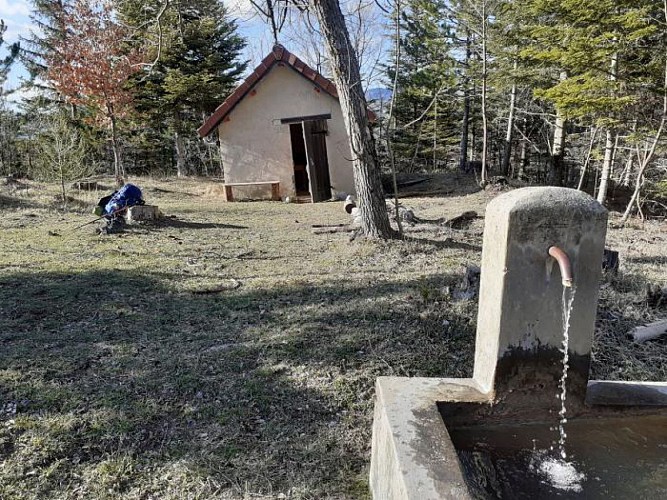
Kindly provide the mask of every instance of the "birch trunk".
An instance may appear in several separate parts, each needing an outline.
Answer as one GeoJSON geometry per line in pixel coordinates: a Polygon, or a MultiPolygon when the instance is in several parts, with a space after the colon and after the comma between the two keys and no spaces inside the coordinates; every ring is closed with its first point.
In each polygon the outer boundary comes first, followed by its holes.
{"type": "Polygon", "coordinates": [[[480,184],[483,186],[487,184],[487,157],[488,135],[487,102],[487,23],[486,2],[482,2],[482,81],[481,108],[483,130],[482,153],[482,164],[480,184]]]}
{"type": "MultiPolygon", "coordinates": [[[[631,182],[633,167],[634,164],[633,159],[632,152],[630,152],[626,160],[626,164],[623,172],[621,176],[621,182],[624,187],[629,187],[631,182]]],[[[636,131],[637,127],[637,121],[636,118],[633,122],[632,131],[633,135],[636,131]]]]}
{"type": "MultiPolygon", "coordinates": [[[[557,111],[552,149],[552,156],[547,181],[549,185],[562,185],[562,170],[564,150],[566,122],[562,112],[558,110],[557,111]]],[[[567,79],[567,73],[563,70],[560,74],[560,80],[563,81],[567,79]]]]}
{"type": "MultiPolygon", "coordinates": [[[[509,174],[510,168],[511,153],[513,133],[516,98],[517,88],[516,81],[513,81],[511,89],[507,128],[506,132],[502,163],[501,168],[502,173],[506,176],[509,174]]],[[[517,63],[515,60],[514,65],[515,72],[517,68],[517,63]]]]}
{"type": "Polygon", "coordinates": [[[591,133],[591,138],[589,146],[585,160],[583,165],[581,169],[577,190],[582,190],[588,173],[588,168],[590,164],[592,153],[593,147],[594,147],[598,129],[593,127],[591,133]]]}
{"type": "Polygon", "coordinates": [[[349,138],[352,157],[355,188],[360,207],[362,229],[366,237],[387,239],[395,235],[390,225],[383,193],[374,139],[368,122],[367,105],[361,82],[358,60],[346,26],[338,0],[310,0],[315,13],[329,54],[334,81],[337,89],[342,112],[349,138]]]}
{"type": "MultiPolygon", "coordinates": [[[[467,73],[463,80],[464,92],[464,101],[460,145],[460,157],[459,166],[462,171],[467,172],[468,170],[468,156],[469,122],[470,111],[469,80],[467,73]]],[[[466,72],[468,71],[471,52],[470,45],[470,36],[468,33],[466,39],[466,47],[465,64],[466,72]]]]}
{"type": "Polygon", "coordinates": [[[622,178],[622,185],[625,187],[629,187],[631,182],[633,166],[634,165],[631,153],[627,157],[626,164],[622,178]]]}
{"type": "Polygon", "coordinates": [[[521,180],[525,179],[526,174],[525,174],[528,158],[528,140],[525,135],[527,131],[527,121],[524,117],[522,125],[523,137],[521,141],[520,155],[519,168],[517,173],[516,178],[521,180]]]}
{"type": "MultiPolygon", "coordinates": [[[[606,200],[609,179],[611,174],[613,162],[614,150],[613,132],[609,126],[606,131],[605,150],[604,158],[601,175],[600,184],[597,196],[597,201],[603,205],[606,200]]],[[[616,81],[618,62],[618,54],[616,51],[612,56],[610,68],[610,81],[616,81]]],[[[615,37],[613,41],[617,41],[615,37]]]]}
{"type": "Polygon", "coordinates": [[[604,204],[606,200],[607,191],[612,165],[612,160],[614,147],[613,134],[611,129],[606,129],[605,149],[604,158],[601,172],[599,189],[597,195],[597,200],[600,204],[604,204]]]}

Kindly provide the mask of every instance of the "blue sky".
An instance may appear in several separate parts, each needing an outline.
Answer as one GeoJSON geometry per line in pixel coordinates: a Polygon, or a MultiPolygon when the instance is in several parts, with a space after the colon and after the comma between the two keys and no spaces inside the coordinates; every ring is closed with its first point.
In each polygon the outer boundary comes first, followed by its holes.
{"type": "MultiPolygon", "coordinates": [[[[236,18],[239,29],[239,34],[247,39],[248,43],[244,56],[250,60],[250,71],[272,49],[272,38],[268,26],[257,17],[251,5],[249,0],[224,0],[231,14],[236,18]]],[[[30,15],[32,8],[29,0],[0,0],[0,19],[4,20],[7,27],[7,31],[4,38],[6,43],[17,41],[20,35],[25,35],[36,28],[31,24],[30,15]]],[[[281,38],[281,42],[290,50],[309,63],[313,63],[314,52],[323,51],[312,39],[308,40],[304,33],[308,30],[298,29],[306,25],[303,19],[295,18],[291,21],[295,29],[285,31],[281,38]]],[[[25,69],[19,63],[14,65],[5,84],[5,89],[16,89],[27,76],[25,69]]],[[[376,53],[381,53],[383,43],[381,34],[377,40],[378,48],[376,53]]],[[[22,95],[19,91],[9,99],[15,101],[19,101],[22,95]]],[[[345,9],[346,0],[342,0],[341,3],[345,9]]],[[[382,22],[380,19],[373,22],[382,22]]],[[[349,0],[354,2],[359,0],[349,0]]]]}
{"type": "MultiPolygon", "coordinates": [[[[4,37],[6,43],[11,43],[17,41],[20,34],[27,33],[31,26],[29,16],[31,9],[27,0],[0,0],[0,19],[3,19],[7,27],[4,37]]],[[[20,79],[25,75],[25,70],[22,68],[13,68],[4,87],[7,88],[14,88],[20,83],[20,79]]]]}

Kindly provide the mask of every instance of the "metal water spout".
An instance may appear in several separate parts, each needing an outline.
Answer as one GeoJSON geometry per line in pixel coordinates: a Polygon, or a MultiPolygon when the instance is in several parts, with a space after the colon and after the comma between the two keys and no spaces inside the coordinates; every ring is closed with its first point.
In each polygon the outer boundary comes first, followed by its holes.
{"type": "Polygon", "coordinates": [[[572,287],[573,285],[572,269],[569,257],[567,255],[563,250],[556,246],[551,246],[548,251],[548,254],[556,260],[559,266],[562,280],[562,285],[565,287],[572,287]]]}

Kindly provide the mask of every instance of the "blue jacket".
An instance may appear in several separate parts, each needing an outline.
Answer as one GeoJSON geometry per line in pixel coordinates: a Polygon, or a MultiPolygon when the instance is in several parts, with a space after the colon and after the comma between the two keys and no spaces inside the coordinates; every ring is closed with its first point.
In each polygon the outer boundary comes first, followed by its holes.
{"type": "Polygon", "coordinates": [[[140,204],[143,204],[142,195],[141,190],[136,186],[132,184],[126,184],[119,189],[105,206],[103,215],[110,215],[119,211],[125,208],[140,204]]]}

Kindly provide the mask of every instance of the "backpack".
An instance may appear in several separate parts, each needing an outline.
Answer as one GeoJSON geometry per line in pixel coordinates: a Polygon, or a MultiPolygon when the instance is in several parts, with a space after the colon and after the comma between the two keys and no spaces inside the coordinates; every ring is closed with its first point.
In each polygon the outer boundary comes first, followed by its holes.
{"type": "Polygon", "coordinates": [[[136,186],[132,184],[126,184],[117,191],[105,205],[103,215],[106,216],[110,216],[119,212],[128,207],[131,207],[137,205],[143,205],[144,203],[141,190],[136,186]]]}

